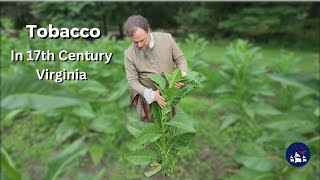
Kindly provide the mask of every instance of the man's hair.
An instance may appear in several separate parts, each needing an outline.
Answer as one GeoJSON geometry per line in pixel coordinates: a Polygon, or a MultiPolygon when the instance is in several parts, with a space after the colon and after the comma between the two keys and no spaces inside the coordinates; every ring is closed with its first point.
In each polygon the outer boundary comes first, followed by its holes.
{"type": "Polygon", "coordinates": [[[133,33],[135,33],[135,32],[138,27],[141,28],[147,32],[148,32],[150,27],[148,23],[147,19],[140,15],[131,15],[126,21],[124,25],[124,30],[127,36],[132,37],[133,33]]]}

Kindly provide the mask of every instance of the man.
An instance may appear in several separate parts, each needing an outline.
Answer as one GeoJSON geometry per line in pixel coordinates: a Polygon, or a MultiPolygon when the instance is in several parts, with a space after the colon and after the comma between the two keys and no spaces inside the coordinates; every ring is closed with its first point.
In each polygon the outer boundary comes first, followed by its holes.
{"type": "MultiPolygon", "coordinates": [[[[171,74],[174,69],[174,63],[181,71],[184,77],[187,73],[187,62],[183,54],[172,37],[169,33],[152,32],[148,23],[147,19],[140,15],[135,15],[128,18],[124,25],[125,32],[132,42],[131,46],[125,51],[124,56],[125,68],[127,79],[132,90],[131,95],[131,103],[136,105],[142,120],[148,122],[153,121],[153,119],[150,108],[150,104],[156,101],[160,106],[162,108],[167,105],[166,100],[161,95],[153,83],[148,77],[155,74],[161,74],[164,72],[171,74]]],[[[179,82],[174,85],[178,88],[181,87],[185,84],[179,82]]]]}

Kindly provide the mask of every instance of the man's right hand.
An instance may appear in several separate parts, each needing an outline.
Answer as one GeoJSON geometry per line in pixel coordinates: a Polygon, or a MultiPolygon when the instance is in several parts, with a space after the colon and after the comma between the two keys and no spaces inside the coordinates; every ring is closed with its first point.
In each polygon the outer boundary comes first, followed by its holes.
{"type": "Polygon", "coordinates": [[[154,97],[155,101],[159,104],[161,108],[165,107],[167,104],[164,98],[164,97],[161,96],[159,90],[155,90],[157,91],[154,91],[154,97]]]}

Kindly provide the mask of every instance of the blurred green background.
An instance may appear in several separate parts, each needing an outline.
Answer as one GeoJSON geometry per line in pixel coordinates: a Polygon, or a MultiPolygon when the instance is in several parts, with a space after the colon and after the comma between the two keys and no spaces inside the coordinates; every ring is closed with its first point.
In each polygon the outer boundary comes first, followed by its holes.
{"type": "Polygon", "coordinates": [[[1,179],[144,179],[145,167],[135,166],[122,159],[122,155],[130,149],[133,138],[125,128],[129,120],[137,117],[136,110],[129,107],[129,89],[124,70],[123,53],[130,44],[130,40],[124,37],[122,26],[127,17],[133,14],[141,14],[147,18],[153,31],[171,32],[187,58],[190,70],[201,72],[207,79],[202,85],[182,100],[179,106],[194,122],[197,134],[187,148],[179,152],[175,160],[174,174],[170,177],[155,176],[151,179],[318,179],[320,175],[319,151],[320,147],[319,106],[319,3],[312,2],[304,3],[228,2],[54,2],[1,2],[1,56],[1,179]],[[10,62],[10,51],[25,52],[29,50],[48,50],[57,53],[63,49],[69,52],[112,52],[114,55],[110,64],[81,62],[10,62]],[[52,23],[55,27],[98,27],[104,35],[97,40],[71,39],[30,39],[25,24],[35,24],[45,27],[52,23]],[[65,69],[72,71],[78,69],[87,72],[89,81],[66,81],[60,85],[52,81],[38,81],[35,69],[47,69],[54,71],[65,69]],[[296,168],[286,162],[285,151],[292,142],[302,142],[309,146],[311,153],[311,160],[304,167],[296,168]]]}

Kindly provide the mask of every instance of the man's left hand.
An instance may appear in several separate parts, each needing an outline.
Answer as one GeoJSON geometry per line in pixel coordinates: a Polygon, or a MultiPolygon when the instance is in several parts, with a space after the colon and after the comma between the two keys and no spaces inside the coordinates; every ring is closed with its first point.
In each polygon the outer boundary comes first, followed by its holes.
{"type": "Polygon", "coordinates": [[[176,82],[178,83],[175,83],[174,87],[179,88],[183,87],[184,85],[184,83],[180,82],[176,82]]]}

